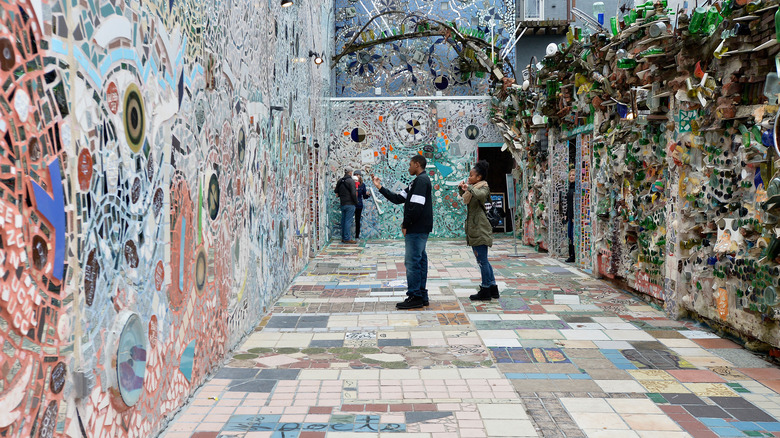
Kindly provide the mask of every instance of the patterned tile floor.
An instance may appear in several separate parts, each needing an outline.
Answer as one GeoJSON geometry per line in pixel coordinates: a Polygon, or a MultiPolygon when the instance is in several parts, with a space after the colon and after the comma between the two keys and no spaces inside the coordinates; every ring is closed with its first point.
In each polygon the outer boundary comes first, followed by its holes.
{"type": "Polygon", "coordinates": [[[358,246],[331,245],[310,264],[215,377],[203,387],[163,433],[166,438],[243,437],[247,438],[494,437],[780,437],[780,370],[732,342],[715,335],[694,322],[667,320],[662,311],[556,260],[520,247],[523,258],[512,258],[511,240],[499,240],[490,253],[501,291],[501,299],[475,304],[468,299],[479,283],[479,272],[471,251],[459,241],[430,241],[428,245],[430,306],[421,311],[396,311],[395,304],[405,296],[402,241],[369,242],[358,246]]]}

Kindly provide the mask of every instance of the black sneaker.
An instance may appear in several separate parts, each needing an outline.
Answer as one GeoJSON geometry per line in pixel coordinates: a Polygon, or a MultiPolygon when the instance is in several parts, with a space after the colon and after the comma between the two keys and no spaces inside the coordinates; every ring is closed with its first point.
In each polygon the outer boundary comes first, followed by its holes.
{"type": "Polygon", "coordinates": [[[491,298],[496,299],[500,298],[499,290],[497,285],[491,285],[489,289],[491,293],[491,298]]]}
{"type": "Polygon", "coordinates": [[[410,297],[406,300],[397,304],[396,307],[403,310],[406,309],[411,309],[424,308],[425,304],[422,298],[423,297],[416,296],[410,297]]]}

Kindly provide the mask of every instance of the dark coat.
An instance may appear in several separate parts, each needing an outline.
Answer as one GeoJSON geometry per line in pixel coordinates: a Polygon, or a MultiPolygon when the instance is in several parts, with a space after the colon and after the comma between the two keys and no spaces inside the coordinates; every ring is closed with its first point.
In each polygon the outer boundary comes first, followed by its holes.
{"type": "Polygon", "coordinates": [[[339,196],[341,206],[350,205],[358,205],[357,193],[355,185],[355,181],[352,176],[346,175],[340,179],[336,185],[334,192],[339,196]]]}
{"type": "Polygon", "coordinates": [[[402,229],[406,229],[408,234],[422,233],[427,234],[431,233],[433,228],[432,185],[429,177],[426,172],[422,172],[411,182],[407,188],[398,193],[394,193],[384,187],[380,188],[380,193],[391,202],[395,204],[404,204],[404,216],[402,225],[402,229]]]}

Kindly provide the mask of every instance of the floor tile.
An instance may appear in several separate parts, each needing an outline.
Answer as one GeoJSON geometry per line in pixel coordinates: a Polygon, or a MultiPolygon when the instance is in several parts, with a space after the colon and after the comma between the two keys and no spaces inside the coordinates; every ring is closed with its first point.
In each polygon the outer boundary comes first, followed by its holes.
{"type": "Polygon", "coordinates": [[[527,258],[510,258],[511,240],[497,238],[490,254],[502,291],[501,299],[475,303],[468,300],[480,279],[471,251],[460,242],[433,240],[428,243],[430,307],[401,313],[393,305],[404,297],[403,242],[371,241],[344,252],[342,245],[328,246],[269,308],[269,314],[164,432],[166,438],[191,438],[193,433],[248,438],[276,438],[284,428],[299,428],[286,434],[300,438],[368,437],[451,438],[507,436],[658,438],[709,437],[780,432],[780,370],[732,341],[719,338],[700,322],[671,320],[661,311],[609,283],[592,278],[565,264],[522,247],[527,258]],[[299,430],[304,425],[318,430],[299,430]]]}

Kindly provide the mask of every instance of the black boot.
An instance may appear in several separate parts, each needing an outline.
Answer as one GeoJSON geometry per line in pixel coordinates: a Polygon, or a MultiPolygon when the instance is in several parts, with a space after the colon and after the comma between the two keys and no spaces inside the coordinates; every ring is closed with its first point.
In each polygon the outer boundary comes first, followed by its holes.
{"type": "Polygon", "coordinates": [[[478,292],[479,293],[469,296],[470,300],[475,301],[490,301],[491,299],[491,292],[490,288],[485,288],[481,286],[478,292]]]}
{"type": "Polygon", "coordinates": [[[575,249],[573,244],[569,244],[568,248],[569,252],[569,256],[567,260],[564,262],[569,263],[574,263],[575,261],[575,249]]]}
{"type": "Polygon", "coordinates": [[[497,285],[491,285],[489,289],[491,296],[491,298],[495,299],[499,299],[500,298],[499,291],[497,285]]]}

